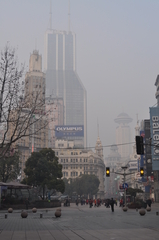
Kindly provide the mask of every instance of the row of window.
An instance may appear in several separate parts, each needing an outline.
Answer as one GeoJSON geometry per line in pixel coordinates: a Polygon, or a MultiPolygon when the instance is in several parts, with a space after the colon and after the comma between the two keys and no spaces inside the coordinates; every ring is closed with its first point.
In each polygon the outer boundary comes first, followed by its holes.
{"type": "MultiPolygon", "coordinates": [[[[90,169],[91,170],[98,170],[97,167],[92,168],[94,167],[91,167],[87,168],[89,167],[84,167],[76,165],[72,166],[71,165],[70,169],[79,169],[77,168],[86,170],[90,169]]],[[[68,169],[68,166],[63,166],[62,170],[63,169],[68,169]]]]}
{"type": "MultiPolygon", "coordinates": [[[[70,162],[74,163],[77,162],[75,163],[80,162],[88,162],[87,159],[59,159],[59,162],[64,163],[70,162]]],[[[93,161],[91,158],[89,162],[92,163],[93,163],[93,161]]],[[[96,160],[94,160],[94,163],[96,163],[96,160]]]]}
{"type": "MultiPolygon", "coordinates": [[[[70,177],[77,177],[83,174],[81,173],[83,172],[77,173],[79,172],[70,172],[70,177]]],[[[63,177],[68,177],[69,175],[69,173],[67,172],[63,172],[63,177]]],[[[89,174],[89,172],[84,172],[84,174],[89,174]]]]}

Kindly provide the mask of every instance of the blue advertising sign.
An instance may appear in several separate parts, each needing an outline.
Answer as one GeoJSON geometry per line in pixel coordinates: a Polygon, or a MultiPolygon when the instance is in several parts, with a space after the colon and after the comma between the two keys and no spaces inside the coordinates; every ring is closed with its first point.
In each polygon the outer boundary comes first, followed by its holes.
{"type": "Polygon", "coordinates": [[[159,170],[159,107],[151,107],[150,110],[150,121],[151,137],[152,140],[151,141],[152,146],[151,144],[152,161],[152,170],[159,170]]]}
{"type": "Polygon", "coordinates": [[[73,125],[75,126],[69,125],[57,125],[59,126],[55,126],[55,137],[59,138],[64,137],[84,137],[84,126],[82,125],[73,125]]]}
{"type": "Polygon", "coordinates": [[[128,184],[126,183],[125,183],[122,185],[123,189],[128,188],[128,184]]]}

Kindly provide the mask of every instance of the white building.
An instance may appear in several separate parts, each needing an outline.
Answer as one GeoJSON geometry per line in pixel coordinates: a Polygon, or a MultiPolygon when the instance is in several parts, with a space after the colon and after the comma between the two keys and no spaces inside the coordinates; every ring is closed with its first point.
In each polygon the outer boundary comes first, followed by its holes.
{"type": "Polygon", "coordinates": [[[68,179],[71,178],[75,179],[74,178],[78,177],[83,174],[93,174],[97,176],[100,182],[99,189],[97,197],[103,198],[104,196],[104,181],[105,167],[103,159],[103,150],[99,136],[96,143],[95,151],[84,149],[74,149],[74,142],[72,141],[60,140],[56,140],[55,143],[55,150],[53,149],[54,150],[56,155],[59,159],[59,163],[62,164],[62,169],[63,177],[68,179]]]}

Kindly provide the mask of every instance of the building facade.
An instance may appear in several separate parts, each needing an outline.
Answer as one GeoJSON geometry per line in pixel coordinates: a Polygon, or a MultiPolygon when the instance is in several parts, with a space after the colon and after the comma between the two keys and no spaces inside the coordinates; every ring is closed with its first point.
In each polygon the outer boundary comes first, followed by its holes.
{"type": "Polygon", "coordinates": [[[49,131],[49,140],[48,147],[51,148],[55,148],[55,138],[56,140],[55,133],[55,127],[58,125],[63,125],[64,123],[64,111],[63,98],[59,98],[47,97],[45,100],[46,111],[49,112],[48,117],[49,125],[48,123],[49,131]]]}
{"type": "Polygon", "coordinates": [[[63,177],[68,179],[72,178],[73,179],[78,177],[83,174],[93,174],[97,176],[100,182],[98,194],[98,197],[103,198],[104,196],[104,181],[105,167],[103,159],[99,154],[98,156],[96,151],[95,154],[92,150],[76,149],[72,148],[74,147],[74,141],[58,140],[55,143],[55,148],[54,150],[56,155],[59,159],[59,163],[62,164],[62,169],[63,177]]]}
{"type": "MultiPolygon", "coordinates": [[[[29,66],[29,70],[26,74],[25,79],[25,96],[23,101],[26,101],[26,107],[22,111],[21,115],[22,122],[23,120],[23,116],[29,116],[30,108],[33,112],[32,118],[29,121],[29,125],[26,132],[25,136],[21,138],[16,142],[16,146],[14,146],[21,154],[20,165],[21,163],[21,181],[25,176],[23,171],[25,167],[25,163],[28,158],[32,152],[41,150],[43,148],[48,148],[48,128],[47,124],[46,124],[48,120],[46,115],[45,104],[45,75],[42,71],[42,58],[36,49],[30,57],[29,66]]],[[[10,125],[9,135],[14,131],[14,126],[10,125]]],[[[16,115],[16,110],[15,113],[16,115]]]]}
{"type": "Polygon", "coordinates": [[[46,82],[46,95],[47,97],[51,96],[59,98],[63,98],[64,106],[64,125],[75,126],[80,125],[84,125],[84,131],[83,146],[86,147],[87,139],[87,96],[86,91],[76,71],[76,36],[73,32],[59,31],[50,29],[46,31],[45,38],[45,60],[46,82]]]}
{"type": "Polygon", "coordinates": [[[122,161],[128,160],[129,157],[131,152],[131,148],[130,144],[125,144],[131,142],[131,133],[130,126],[128,124],[133,121],[132,120],[126,113],[120,113],[114,121],[119,125],[116,128],[116,144],[120,146],[118,146],[118,151],[122,159],[122,161]]]}

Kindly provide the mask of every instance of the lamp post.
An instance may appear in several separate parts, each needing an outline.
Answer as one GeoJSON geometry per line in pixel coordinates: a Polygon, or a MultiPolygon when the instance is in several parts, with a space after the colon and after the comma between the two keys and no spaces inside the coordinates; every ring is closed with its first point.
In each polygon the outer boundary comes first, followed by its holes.
{"type": "MultiPolygon", "coordinates": [[[[122,166],[124,167],[120,167],[124,170],[124,173],[122,173],[114,172],[117,174],[125,176],[124,177],[124,185],[125,183],[126,178],[125,180],[126,176],[127,175],[134,174],[134,172],[130,173],[127,173],[125,172],[128,167],[126,166],[122,166]]],[[[126,205],[126,188],[124,188],[124,192],[125,202],[125,207],[126,205]]]]}
{"type": "MultiPolygon", "coordinates": [[[[127,166],[123,167],[121,167],[124,171],[123,176],[124,174],[124,185],[125,183],[125,179],[126,173],[125,172],[127,168],[127,166]]],[[[124,188],[124,192],[125,202],[125,207],[126,205],[126,188],[124,188]]]]}

